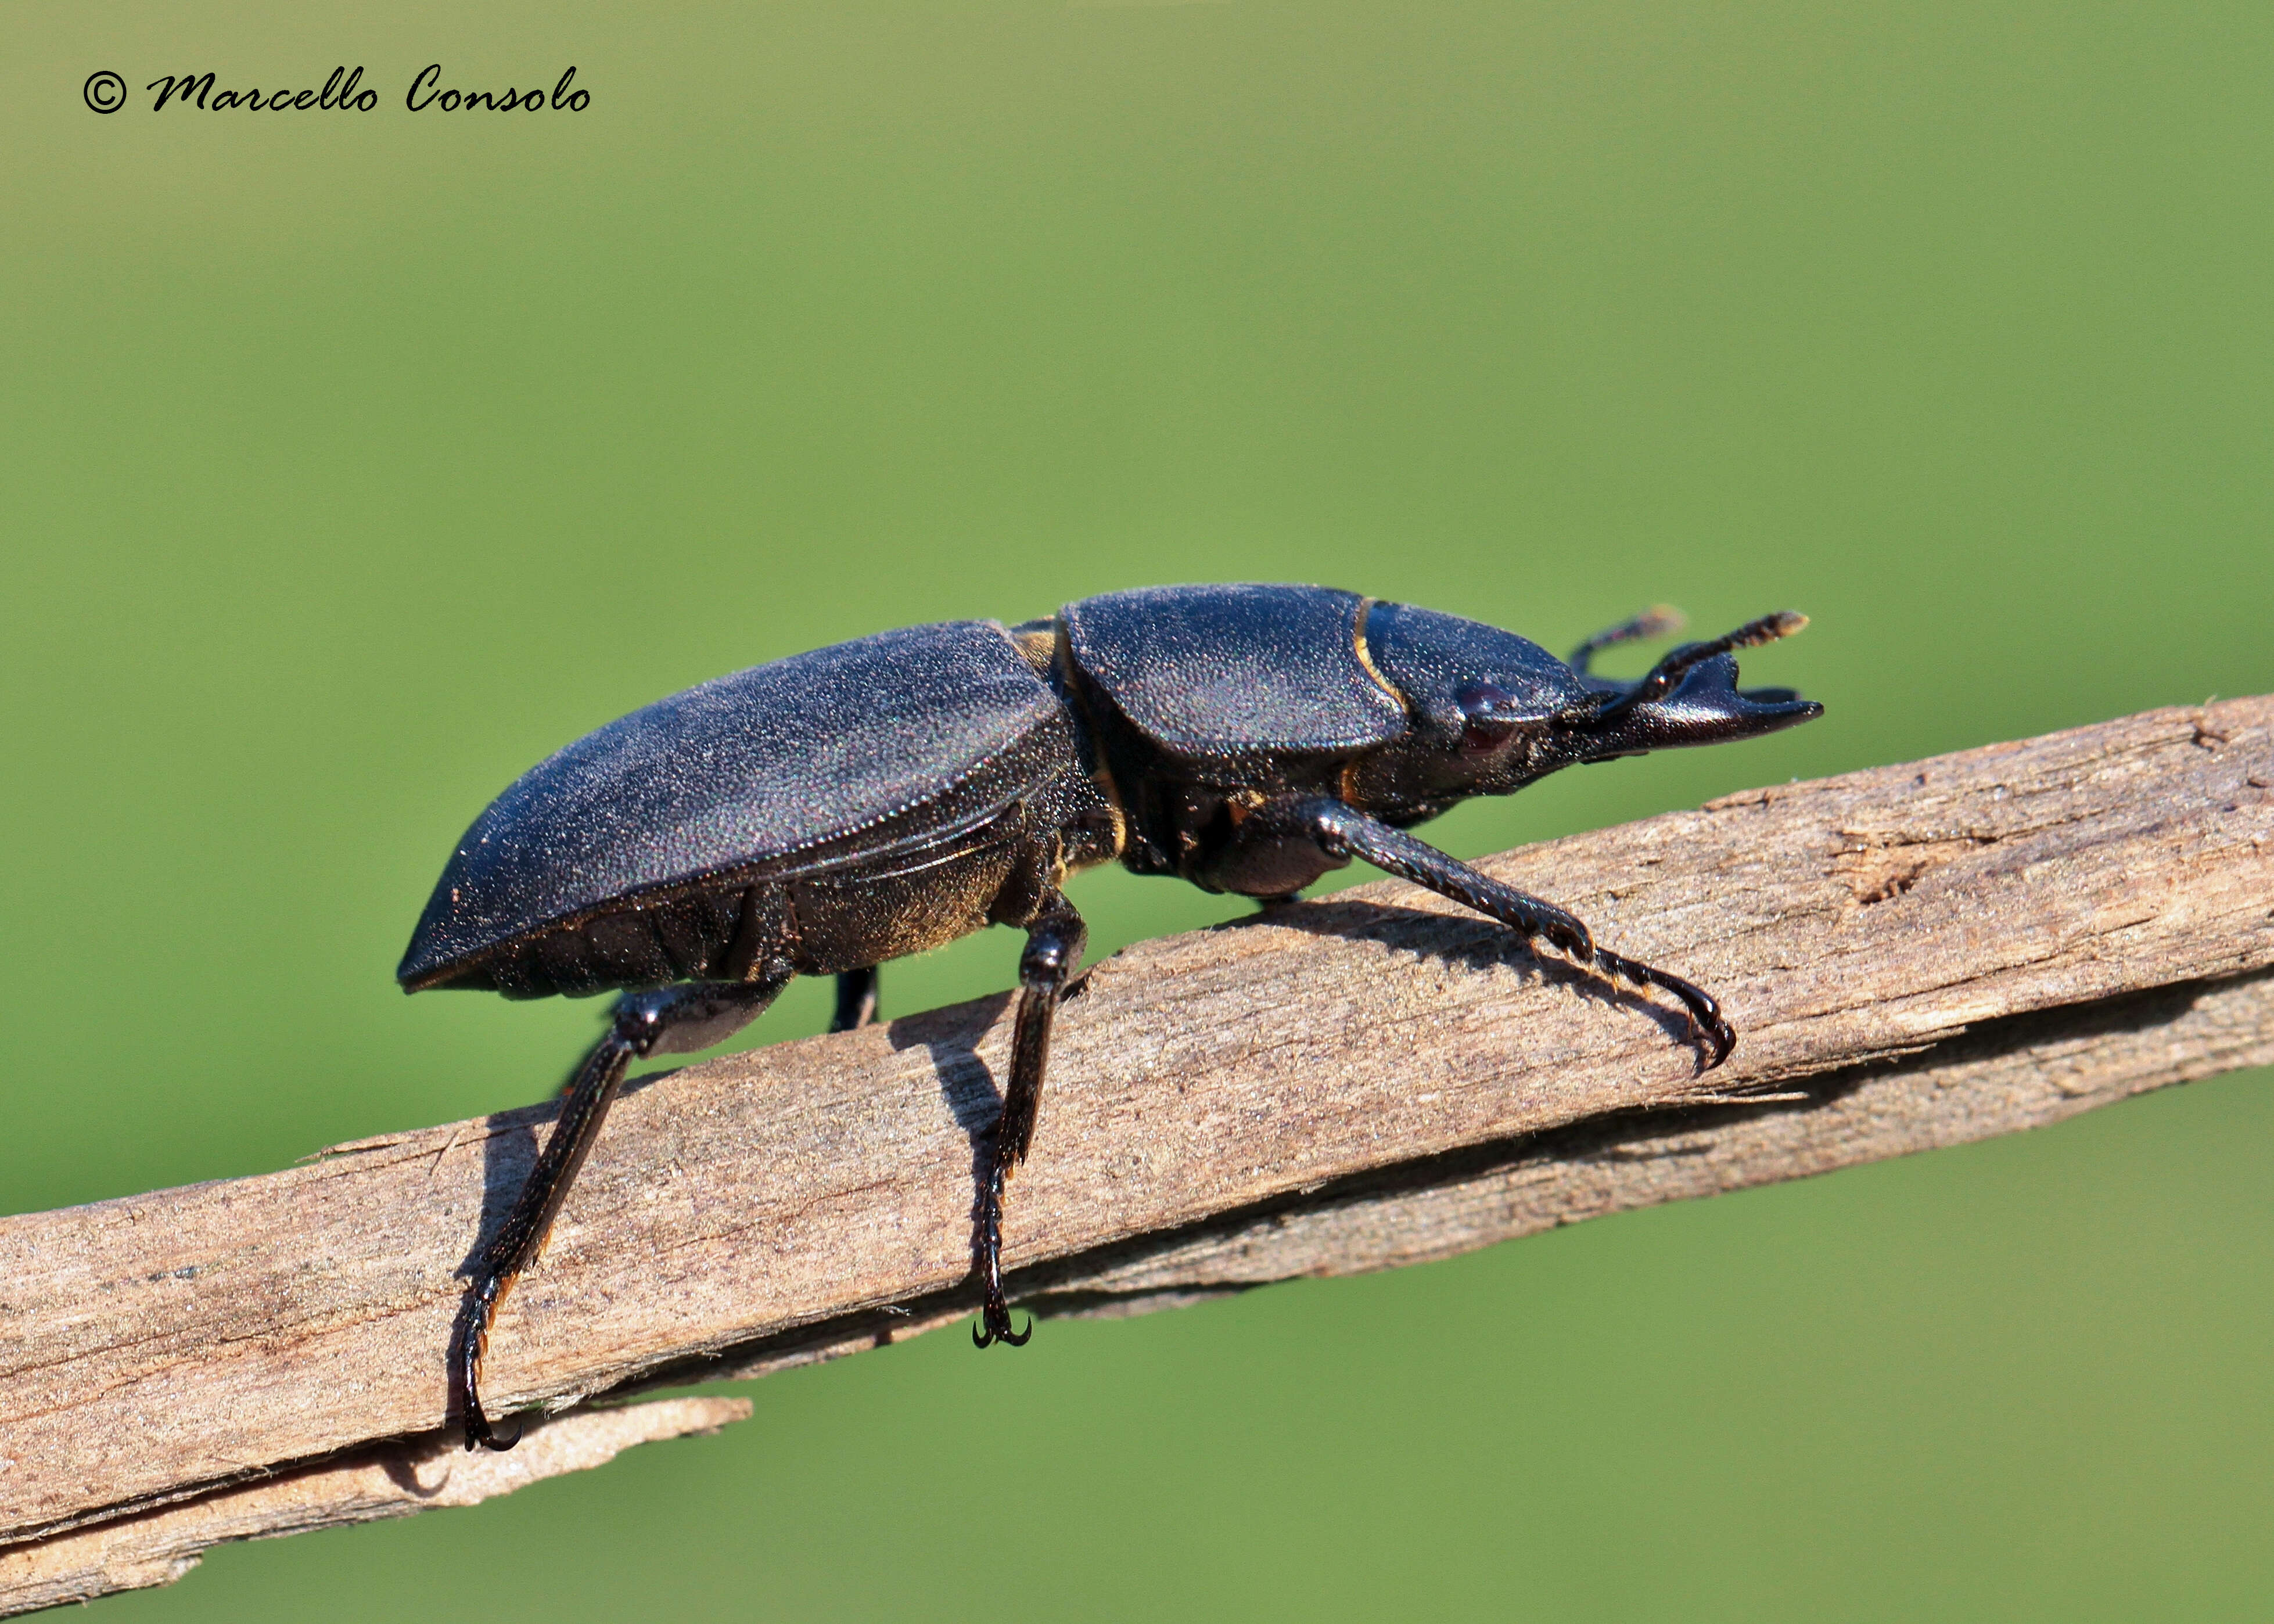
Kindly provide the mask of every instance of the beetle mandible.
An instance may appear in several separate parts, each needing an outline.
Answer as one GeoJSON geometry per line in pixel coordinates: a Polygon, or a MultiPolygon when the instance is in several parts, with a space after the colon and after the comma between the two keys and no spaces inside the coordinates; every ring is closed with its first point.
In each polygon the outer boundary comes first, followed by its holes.
{"type": "Polygon", "coordinates": [[[1026,929],[1010,1073],[979,1207],[980,1346],[1028,1340],[1012,1324],[1000,1274],[1004,1186],[1030,1149],[1054,1012],[1081,957],[1086,927],[1063,891],[1070,874],[1106,861],[1267,901],[1287,898],[1353,857],[1440,893],[1602,972],[1680,1000],[1707,1070],[1727,1059],[1736,1036],[1712,996],[1683,978],[1597,946],[1582,921],[1421,843],[1406,831],[1470,795],[1510,793],[1565,765],[1758,735],[1817,717],[1823,707],[1783,688],[1738,689],[1733,650],[1787,636],[1806,622],[1788,611],[1672,650],[1635,683],[1596,677],[1589,663],[1604,647],[1675,630],[1679,618],[1657,609],[1586,640],[1567,663],[1512,633],[1442,613],[1313,586],[1254,584],[1149,588],[1090,598],[1026,624],[960,620],[892,631],[764,665],[661,700],[573,743],[517,780],[474,823],[439,882],[397,973],[403,989],[478,988],[519,998],[619,991],[606,1032],[577,1069],[528,1183],[476,1267],[456,1352],[466,1447],[508,1447],[479,1402],[480,1365],[500,1297],[535,1256],[633,1058],[706,1049],[756,1019],[794,974],[837,976],[837,1031],[875,1018],[878,965],[998,923],[1026,929]]]}

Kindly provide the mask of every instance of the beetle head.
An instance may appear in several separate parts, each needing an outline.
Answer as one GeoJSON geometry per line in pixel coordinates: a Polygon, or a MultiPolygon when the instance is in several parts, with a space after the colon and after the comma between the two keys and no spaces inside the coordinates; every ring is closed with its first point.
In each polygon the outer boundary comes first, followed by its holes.
{"type": "Polygon", "coordinates": [[[1511,793],[1562,767],[1676,747],[1721,742],[1775,732],[1821,715],[1822,706],[1781,688],[1739,690],[1734,649],[1770,642],[1800,629],[1805,618],[1789,613],[1766,617],[1721,638],[1675,649],[1638,682],[1616,682],[1586,674],[1525,639],[1479,622],[1384,602],[1372,606],[1366,625],[1368,657],[1377,674],[1405,699],[1414,726],[1409,737],[1362,765],[1352,786],[1361,799],[1387,811],[1406,810],[1421,816],[1466,796],[1511,793]]]}
{"type": "Polygon", "coordinates": [[[1789,635],[1806,623],[1803,616],[1788,613],[1768,618],[1725,638],[1675,649],[1641,680],[1631,684],[1604,683],[1586,678],[1598,703],[1592,715],[1572,717],[1565,722],[1578,761],[1603,761],[1659,748],[1724,742],[1776,732],[1822,715],[1824,707],[1785,688],[1738,688],[1739,665],[1727,645],[1742,637],[1738,646],[1789,635]]]}

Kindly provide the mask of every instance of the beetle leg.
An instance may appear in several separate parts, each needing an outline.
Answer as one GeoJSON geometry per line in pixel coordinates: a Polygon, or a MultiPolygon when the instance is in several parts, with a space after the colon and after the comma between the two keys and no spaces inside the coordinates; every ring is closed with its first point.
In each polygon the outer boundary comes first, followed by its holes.
{"type": "Polygon", "coordinates": [[[775,966],[750,983],[699,982],[623,995],[613,1009],[609,1030],[589,1053],[571,1079],[559,1118],[507,1220],[483,1252],[462,1312],[456,1370],[463,1387],[465,1447],[511,1448],[520,1434],[502,1438],[493,1430],[479,1401],[479,1380],[487,1339],[499,1304],[519,1274],[534,1262],[633,1058],[657,1054],[695,1052],[722,1041],[761,1014],[791,977],[787,966],[775,966]]]}
{"type": "Polygon", "coordinates": [[[840,974],[836,978],[834,1015],[829,1030],[832,1033],[850,1031],[874,1021],[877,1018],[880,973],[877,966],[873,966],[840,974]]]}
{"type": "Polygon", "coordinates": [[[974,1342],[982,1349],[996,1342],[1022,1346],[1032,1334],[1031,1318],[1026,1329],[1013,1331],[1004,1293],[1001,1259],[1004,1195],[1009,1177],[1028,1154],[1036,1124],[1054,1016],[1086,944],[1086,924],[1063,895],[1053,892],[1028,928],[1028,940],[1020,962],[1020,995],[1014,1023],[1010,1074],[982,1198],[978,1236],[979,1266],[985,1289],[981,1327],[974,1327],[974,1342]]]}
{"type": "Polygon", "coordinates": [[[1582,965],[1592,965],[1638,986],[1655,987],[1674,996],[1685,1006],[1706,1071],[1720,1066],[1733,1050],[1736,1035],[1711,995],[1682,977],[1596,946],[1585,924],[1562,908],[1506,885],[1418,839],[1330,798],[1320,797],[1270,808],[1250,817],[1269,816],[1272,827],[1292,825],[1311,836],[1329,855],[1346,860],[1353,856],[1502,922],[1528,937],[1540,936],[1582,965]]]}

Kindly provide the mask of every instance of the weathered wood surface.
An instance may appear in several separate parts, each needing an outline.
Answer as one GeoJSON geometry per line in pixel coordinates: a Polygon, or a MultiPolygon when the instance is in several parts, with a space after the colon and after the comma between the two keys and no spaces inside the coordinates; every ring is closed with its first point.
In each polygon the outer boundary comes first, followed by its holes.
{"type": "Polygon", "coordinates": [[[509,1454],[466,1455],[448,1438],[435,1434],[388,1444],[177,1505],[87,1527],[56,1538],[0,1549],[0,1615],[11,1615],[128,1590],[171,1583],[196,1566],[204,1552],[217,1545],[406,1515],[431,1508],[474,1505],[545,1478],[601,1465],[636,1444],[710,1432],[751,1415],[749,1401],[732,1398],[679,1398],[617,1408],[587,1410],[532,1422],[519,1447],[509,1454]]]}
{"type": "MultiPolygon", "coordinates": [[[[1062,1016],[1035,1161],[1014,1186],[1007,1229],[1016,1291],[1066,1310],[1160,1305],[1257,1281],[1413,1261],[1591,1214],[2030,1125],[2142,1088],[2273,1058],[2274,864],[2274,698],[2176,710],[1906,765],[1728,797],[1708,807],[1509,853],[1483,866],[1575,908],[1608,944],[1688,974],[1721,995],[1743,1037],[1728,1067],[1697,1077],[1675,1009],[1600,985],[1412,887],[1386,882],[1239,926],[1141,944],[1099,966],[1062,1016]]],[[[25,1541],[444,1423],[445,1359],[465,1260],[516,1190],[550,1107],[361,1142],[291,1170],[0,1221],[0,1542],[25,1541]]],[[[842,1036],[779,1045],[671,1074],[625,1096],[561,1218],[546,1259],[507,1303],[488,1365],[493,1402],[563,1403],[629,1385],[753,1370],[854,1347],[967,1310],[975,1141],[990,1121],[1007,1041],[1006,999],[991,998],[842,1036]]]]}
{"type": "MultiPolygon", "coordinates": [[[[1193,1228],[1040,1270],[1032,1303],[1046,1312],[1117,1315],[1177,1306],[1282,1279],[1359,1272],[1427,1260],[1602,1214],[1728,1190],[2041,1124],[2149,1089],[2274,1060],[2274,973],[2167,989],[2077,1010],[2067,1007],[1999,1021],[1912,1058],[1811,1078],[1803,1100],[1627,1115],[1390,1169],[1193,1228]]],[[[159,1509],[0,1549],[0,1616],[177,1580],[213,1545],[475,1503],[543,1477],[603,1463],[631,1443],[712,1429],[749,1414],[747,1400],[689,1399],[576,1411],[532,1423],[523,1444],[509,1455],[463,1455],[455,1432],[428,1432],[159,1509]]],[[[847,1336],[841,1329],[753,1355],[712,1374],[747,1375],[872,1345],[874,1332],[847,1336]]],[[[898,1325],[900,1334],[962,1315],[941,1312],[898,1325]]]]}

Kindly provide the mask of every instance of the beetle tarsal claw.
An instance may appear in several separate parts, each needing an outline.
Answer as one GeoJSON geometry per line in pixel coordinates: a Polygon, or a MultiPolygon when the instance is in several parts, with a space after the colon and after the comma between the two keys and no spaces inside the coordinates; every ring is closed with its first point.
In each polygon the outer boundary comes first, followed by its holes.
{"type": "Polygon", "coordinates": [[[485,1422],[482,1428],[479,1442],[481,1447],[491,1452],[502,1453],[514,1449],[523,1436],[524,1424],[516,1418],[510,1435],[500,1433],[494,1427],[485,1422]]]}
{"type": "Polygon", "coordinates": [[[975,1346],[983,1349],[998,1342],[1015,1347],[1022,1347],[1028,1343],[1032,1335],[1034,1322],[1031,1313],[1025,1328],[1013,1330],[1007,1307],[990,1305],[983,1311],[981,1324],[974,1326],[972,1333],[975,1346]]]}

